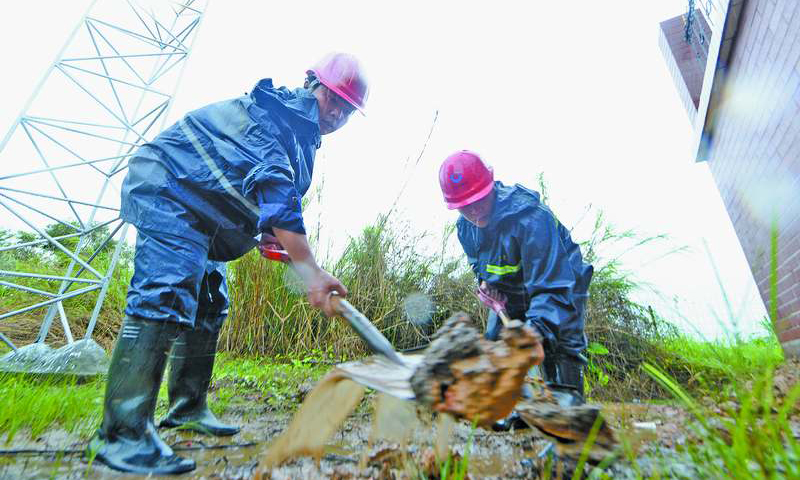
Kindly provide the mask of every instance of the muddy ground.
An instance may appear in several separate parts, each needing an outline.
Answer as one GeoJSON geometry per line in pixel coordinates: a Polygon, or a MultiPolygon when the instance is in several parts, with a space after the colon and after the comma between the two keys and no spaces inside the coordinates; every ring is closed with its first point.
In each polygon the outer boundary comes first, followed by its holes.
{"type": "MultiPolygon", "coordinates": [[[[409,447],[402,449],[385,441],[370,445],[372,417],[371,396],[366,399],[331,440],[325,454],[319,463],[307,458],[300,459],[269,471],[270,479],[295,479],[420,478],[418,472],[430,459],[436,433],[434,423],[425,418],[415,427],[409,447]]],[[[630,451],[604,469],[611,478],[635,478],[655,474],[662,478],[697,478],[691,462],[680,447],[692,440],[692,418],[686,410],[673,404],[633,403],[604,403],[604,412],[620,437],[630,441],[630,451]],[[633,458],[634,465],[625,458],[633,458]]],[[[162,437],[183,455],[194,458],[198,469],[182,476],[165,478],[237,479],[252,478],[268,443],[285,430],[291,418],[290,411],[277,409],[264,398],[256,395],[230,404],[221,420],[242,426],[242,431],[233,437],[220,439],[187,432],[161,431],[162,437]]],[[[0,479],[35,478],[93,479],[146,478],[141,476],[121,474],[98,464],[89,466],[82,455],[87,439],[62,431],[50,431],[35,440],[21,431],[10,445],[0,441],[0,479]]],[[[473,438],[469,462],[469,478],[523,479],[540,477],[543,465],[535,459],[547,442],[527,431],[495,433],[461,423],[456,425],[451,447],[455,452],[462,453],[472,433],[473,438]]],[[[800,377],[800,362],[787,362],[775,373],[774,392],[777,397],[784,396],[800,377]]],[[[800,414],[796,410],[790,424],[793,436],[800,440],[800,414]]],[[[568,462],[562,472],[564,478],[571,478],[570,466],[568,462]]],[[[709,409],[722,412],[726,405],[709,409]]]]}
{"type": "MultiPolygon", "coordinates": [[[[432,451],[435,425],[425,422],[416,427],[407,457],[399,455],[396,445],[383,442],[370,446],[368,441],[371,429],[371,415],[367,407],[349,417],[342,429],[336,434],[319,464],[310,459],[301,459],[270,471],[271,479],[330,478],[403,478],[422,464],[432,451]],[[367,459],[367,466],[359,465],[365,455],[367,459]],[[414,468],[403,462],[411,458],[414,468]]],[[[188,432],[161,431],[162,437],[184,455],[193,458],[198,465],[195,471],[181,477],[188,478],[225,479],[252,478],[268,442],[285,429],[291,417],[291,413],[274,411],[271,407],[252,405],[231,407],[221,419],[242,425],[241,433],[226,439],[218,439],[188,432]]],[[[147,478],[142,476],[121,474],[98,464],[89,466],[80,453],[85,446],[85,440],[63,431],[51,431],[36,440],[21,433],[5,450],[25,450],[19,453],[3,453],[0,457],[0,478],[55,478],[74,479],[147,478]]],[[[535,459],[546,442],[527,431],[499,433],[476,429],[473,434],[469,466],[470,478],[503,478],[514,479],[537,478],[541,470],[535,459]]],[[[686,418],[686,414],[676,407],[621,404],[609,404],[606,409],[617,426],[638,422],[651,422],[659,427],[659,438],[647,430],[636,430],[635,434],[645,448],[654,440],[663,447],[682,441],[681,427],[675,422],[686,418]]],[[[462,453],[472,430],[471,426],[463,423],[456,426],[452,446],[454,451],[462,453]]],[[[616,472],[623,477],[625,468],[616,472]]]]}

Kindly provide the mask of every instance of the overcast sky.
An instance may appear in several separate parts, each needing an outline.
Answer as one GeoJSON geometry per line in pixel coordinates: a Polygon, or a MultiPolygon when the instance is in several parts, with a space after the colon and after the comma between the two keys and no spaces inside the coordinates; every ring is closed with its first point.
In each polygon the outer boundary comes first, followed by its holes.
{"type": "MultiPolygon", "coordinates": [[[[764,311],[743,254],[706,164],[695,164],[690,149],[691,127],[658,47],[658,22],[685,11],[686,0],[595,2],[524,2],[438,2],[264,2],[211,0],[170,114],[169,124],[189,110],[248,92],[259,78],[272,77],[278,85],[300,86],[306,69],[327,51],[340,50],[357,54],[368,70],[372,88],[367,118],[355,117],[342,130],[324,138],[315,169],[315,185],[324,179],[323,205],[310,213],[323,219],[323,243],[335,251],[344,241],[389,208],[406,179],[409,185],[399,203],[399,215],[420,230],[438,231],[457,214],[443,208],[436,177],[439,164],[450,151],[463,148],[477,150],[495,169],[497,179],[536,188],[537,174],[545,173],[554,210],[565,225],[576,225],[575,240],[585,239],[592,218],[581,220],[588,206],[602,210],[619,229],[632,228],[643,235],[668,234],[671,242],[623,257],[625,267],[660,293],[665,301],[643,293],[667,318],[712,338],[731,328],[712,260],[743,332],[759,331],[764,311]],[[438,121],[418,166],[410,167],[419,154],[437,111],[438,121]],[[681,245],[689,251],[661,258],[663,253],[681,245]]],[[[5,45],[3,87],[0,91],[0,133],[4,133],[90,2],[77,0],[66,2],[8,2],[0,19],[0,42],[5,45]]]]}

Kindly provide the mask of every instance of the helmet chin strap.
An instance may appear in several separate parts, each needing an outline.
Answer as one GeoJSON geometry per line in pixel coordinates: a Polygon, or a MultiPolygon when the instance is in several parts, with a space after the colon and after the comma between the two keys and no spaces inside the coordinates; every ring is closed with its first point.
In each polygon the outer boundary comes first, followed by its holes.
{"type": "Polygon", "coordinates": [[[304,84],[304,88],[308,89],[308,90],[313,92],[318,86],[323,85],[316,76],[313,71],[309,70],[306,73],[307,77],[304,84]]]}

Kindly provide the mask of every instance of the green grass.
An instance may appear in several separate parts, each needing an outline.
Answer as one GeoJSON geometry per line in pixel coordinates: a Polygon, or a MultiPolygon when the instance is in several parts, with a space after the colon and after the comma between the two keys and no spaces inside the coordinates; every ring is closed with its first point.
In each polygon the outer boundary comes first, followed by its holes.
{"type": "Polygon", "coordinates": [[[774,397],[772,369],[768,367],[757,380],[747,385],[739,384],[736,388],[736,407],[727,408],[721,412],[703,405],[689,394],[667,375],[652,365],[644,365],[647,372],[673,394],[693,414],[694,422],[689,428],[694,434],[690,441],[678,446],[678,450],[687,453],[698,478],[762,479],[783,478],[800,478],[800,444],[795,439],[789,420],[790,416],[796,412],[800,395],[800,384],[796,384],[783,399],[774,397]]]}
{"type": "Polygon", "coordinates": [[[19,375],[2,375],[0,379],[0,396],[3,400],[3,406],[0,410],[0,436],[6,443],[10,443],[18,433],[25,431],[34,439],[49,429],[60,428],[87,438],[99,425],[101,419],[104,382],[96,380],[81,384],[68,380],[48,380],[19,375]]]}
{"type": "Polygon", "coordinates": [[[299,389],[319,379],[330,367],[320,359],[322,355],[312,355],[300,360],[292,360],[287,363],[278,363],[274,360],[259,358],[242,359],[227,355],[219,354],[213,376],[211,409],[217,414],[221,414],[233,403],[245,403],[257,398],[261,400],[265,399],[270,406],[277,410],[292,410],[298,406],[297,398],[299,389]]]}
{"type": "Polygon", "coordinates": [[[733,340],[703,341],[683,336],[673,338],[665,342],[664,348],[673,354],[666,365],[660,367],[673,372],[685,371],[686,379],[681,382],[685,389],[697,393],[705,391],[718,391],[721,383],[742,382],[753,379],[769,368],[773,368],[784,360],[782,349],[776,337],[771,335],[749,340],[733,340]]]}
{"type": "MultiPolygon", "coordinates": [[[[78,384],[75,380],[34,377],[19,375],[1,375],[0,380],[0,396],[3,406],[0,410],[0,439],[7,444],[21,433],[34,439],[50,429],[61,429],[77,435],[83,439],[88,439],[101,422],[105,381],[101,378],[78,384]]],[[[210,406],[215,413],[222,414],[231,406],[243,403],[254,404],[250,400],[263,399],[276,410],[290,411],[298,406],[297,395],[298,387],[307,382],[316,381],[328,368],[317,356],[287,363],[266,359],[238,359],[220,355],[214,374],[210,398],[210,406]]],[[[165,413],[168,406],[166,379],[161,386],[155,415],[156,419],[165,413]]]]}
{"type": "MultiPolygon", "coordinates": [[[[128,285],[132,275],[132,247],[125,245],[108,289],[93,336],[101,345],[108,346],[112,344],[120,325],[125,304],[128,285]]],[[[54,247],[47,244],[0,252],[0,270],[4,270],[53,275],[63,275],[70,263],[70,259],[54,247]]],[[[63,301],[63,306],[70,320],[70,327],[75,338],[84,335],[100,291],[96,290],[63,301]]],[[[27,312],[23,316],[9,318],[11,326],[2,331],[16,343],[26,344],[34,339],[49,306],[27,312]]],[[[109,230],[104,227],[94,231],[88,243],[78,256],[87,262],[93,254],[98,253],[91,261],[91,265],[100,272],[107,270],[117,243],[113,240],[97,252],[109,230]]],[[[40,302],[41,296],[10,287],[0,286],[0,313],[5,313],[40,302]]],[[[13,283],[28,287],[51,292],[57,291],[61,285],[60,281],[36,278],[14,277],[13,283]]],[[[38,240],[36,235],[25,231],[11,232],[0,228],[0,246],[38,240]]],[[[61,224],[53,224],[44,228],[49,235],[56,237],[75,232],[61,224]]],[[[57,320],[51,329],[48,343],[66,341],[57,320]]],[[[63,244],[74,251],[77,245],[77,237],[62,239],[63,244]]],[[[67,292],[84,288],[87,284],[75,282],[67,288],[67,292]]],[[[78,277],[93,279],[93,274],[83,270],[78,277]]],[[[80,268],[76,268],[72,274],[76,275],[80,268]]]]}

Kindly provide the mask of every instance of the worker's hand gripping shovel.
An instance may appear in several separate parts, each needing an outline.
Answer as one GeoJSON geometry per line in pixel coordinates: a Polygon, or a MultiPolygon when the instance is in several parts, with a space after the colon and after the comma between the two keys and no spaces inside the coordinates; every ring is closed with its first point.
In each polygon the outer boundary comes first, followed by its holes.
{"type": "Polygon", "coordinates": [[[481,302],[494,311],[499,317],[505,327],[508,327],[509,322],[511,321],[505,309],[507,299],[502,293],[491,287],[484,281],[476,290],[475,293],[481,302]]]}
{"type": "MultiPolygon", "coordinates": [[[[330,300],[333,304],[337,313],[347,320],[351,327],[367,344],[371,351],[384,356],[389,360],[401,366],[406,366],[391,344],[370,321],[346,300],[336,292],[332,292],[330,300]]],[[[260,243],[258,247],[259,251],[264,258],[285,263],[291,263],[288,253],[276,243],[260,243]]]]}

